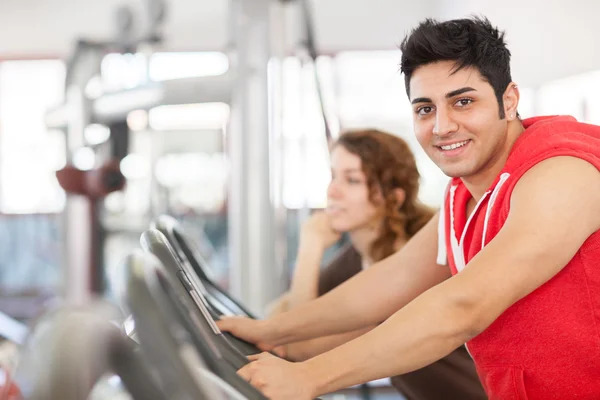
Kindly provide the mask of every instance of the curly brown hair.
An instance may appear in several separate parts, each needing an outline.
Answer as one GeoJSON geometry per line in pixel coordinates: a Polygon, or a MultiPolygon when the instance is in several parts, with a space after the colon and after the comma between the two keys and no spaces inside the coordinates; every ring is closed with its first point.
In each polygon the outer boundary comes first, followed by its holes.
{"type": "Polygon", "coordinates": [[[384,203],[381,208],[381,213],[384,217],[379,237],[372,244],[370,252],[373,261],[378,261],[389,256],[395,252],[395,244],[400,239],[407,240],[421,229],[435,214],[435,210],[425,205],[418,200],[419,183],[420,177],[414,156],[407,143],[400,137],[374,129],[348,131],[340,136],[333,146],[342,146],[351,153],[356,155],[361,159],[362,169],[367,179],[370,201],[377,206],[376,196],[381,193],[384,203]],[[404,200],[400,206],[395,191],[398,187],[406,193],[404,200]]]}

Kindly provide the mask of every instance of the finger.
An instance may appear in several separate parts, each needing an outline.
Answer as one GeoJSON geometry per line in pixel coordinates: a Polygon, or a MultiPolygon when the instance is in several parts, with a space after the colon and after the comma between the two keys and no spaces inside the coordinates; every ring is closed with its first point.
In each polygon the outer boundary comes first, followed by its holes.
{"type": "Polygon", "coordinates": [[[228,332],[235,328],[235,326],[237,322],[237,318],[233,317],[220,317],[222,318],[216,321],[217,327],[222,331],[228,331],[228,332]]]}
{"type": "Polygon", "coordinates": [[[286,347],[282,345],[283,346],[278,346],[272,349],[272,353],[273,352],[278,356],[282,358],[285,358],[287,355],[287,351],[286,347]]]}
{"type": "Polygon", "coordinates": [[[262,342],[260,342],[256,344],[256,348],[257,347],[264,352],[268,352],[273,350],[274,348],[275,347],[271,344],[262,342]]]}
{"type": "Polygon", "coordinates": [[[250,382],[252,374],[248,364],[237,371],[237,374],[245,380],[245,381],[250,382]]]}
{"type": "Polygon", "coordinates": [[[218,328],[222,331],[228,331],[229,325],[229,321],[225,320],[226,319],[216,320],[215,322],[218,328]]]}
{"type": "Polygon", "coordinates": [[[263,352],[264,353],[255,354],[247,356],[248,360],[253,361],[254,361],[270,357],[272,357],[273,356],[269,353],[263,352]]]}

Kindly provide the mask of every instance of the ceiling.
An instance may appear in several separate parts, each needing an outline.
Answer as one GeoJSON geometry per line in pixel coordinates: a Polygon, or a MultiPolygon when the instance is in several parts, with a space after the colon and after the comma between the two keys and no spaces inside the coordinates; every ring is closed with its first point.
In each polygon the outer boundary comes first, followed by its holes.
{"type": "MultiPolygon", "coordinates": [[[[596,21],[600,11],[600,2],[592,0],[507,0],[501,1],[473,0],[314,0],[316,38],[320,52],[328,54],[346,50],[365,50],[396,49],[404,34],[420,20],[426,17],[434,17],[444,19],[464,16],[474,13],[483,14],[507,32],[507,39],[513,55],[513,73],[515,80],[525,86],[535,87],[547,81],[600,68],[600,55],[596,43],[600,35],[600,24],[596,21]]],[[[110,36],[114,26],[112,17],[116,6],[125,3],[140,11],[143,0],[4,0],[0,2],[0,58],[63,56],[67,55],[75,39],[80,36],[102,39],[110,36]]],[[[168,0],[168,18],[164,31],[166,39],[163,48],[173,50],[223,50],[228,44],[229,2],[225,0],[168,0]]],[[[283,24],[289,28],[294,26],[294,14],[287,11],[283,24]]]]}

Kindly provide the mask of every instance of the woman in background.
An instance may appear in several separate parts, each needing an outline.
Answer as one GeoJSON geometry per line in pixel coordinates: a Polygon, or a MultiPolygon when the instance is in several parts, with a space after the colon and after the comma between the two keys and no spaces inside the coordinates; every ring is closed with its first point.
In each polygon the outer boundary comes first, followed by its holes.
{"type": "MultiPolygon", "coordinates": [[[[413,153],[405,141],[394,135],[375,130],[361,130],[344,133],[332,147],[331,158],[332,179],[327,191],[328,201],[326,211],[313,213],[302,225],[298,253],[290,290],[277,303],[271,314],[284,312],[321,296],[376,262],[398,251],[436,212],[418,201],[419,177],[413,153]],[[321,270],[321,263],[325,251],[339,240],[342,233],[348,233],[349,242],[329,265],[321,270]]],[[[441,360],[422,369],[392,378],[392,384],[409,400],[464,399],[486,399],[472,360],[463,346],[441,360]]],[[[283,346],[280,350],[289,359],[298,361],[307,359],[329,350],[365,333],[374,327],[368,327],[361,330],[304,341],[283,346]]],[[[369,296],[369,293],[356,293],[357,296],[369,296]]]]}

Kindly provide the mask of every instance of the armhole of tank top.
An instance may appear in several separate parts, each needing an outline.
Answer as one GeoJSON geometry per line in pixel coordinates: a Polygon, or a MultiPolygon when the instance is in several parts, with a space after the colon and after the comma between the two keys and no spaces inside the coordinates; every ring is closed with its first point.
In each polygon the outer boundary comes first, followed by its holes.
{"type": "Polygon", "coordinates": [[[447,255],[446,240],[446,204],[452,182],[451,180],[447,185],[441,208],[440,208],[438,224],[438,245],[436,261],[437,265],[446,266],[448,265],[447,255]]]}

